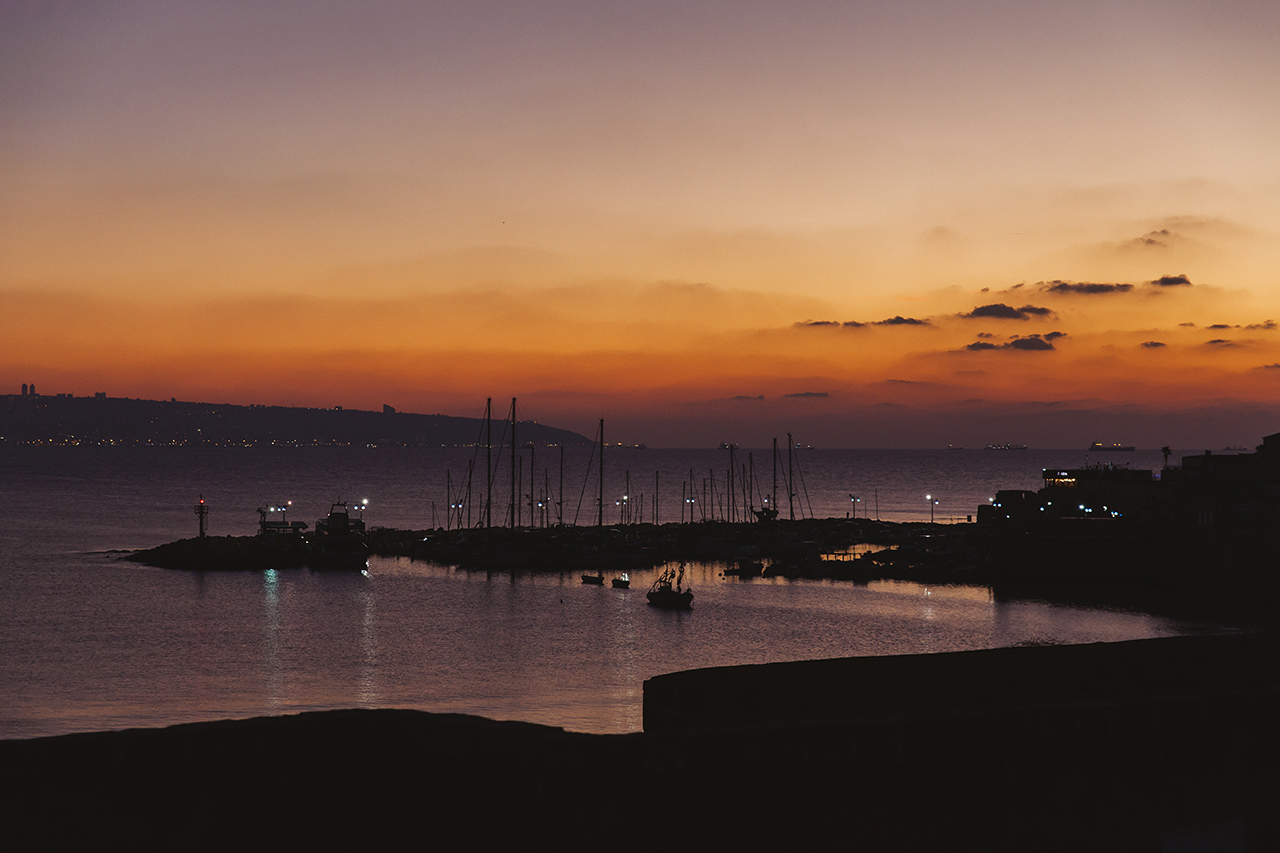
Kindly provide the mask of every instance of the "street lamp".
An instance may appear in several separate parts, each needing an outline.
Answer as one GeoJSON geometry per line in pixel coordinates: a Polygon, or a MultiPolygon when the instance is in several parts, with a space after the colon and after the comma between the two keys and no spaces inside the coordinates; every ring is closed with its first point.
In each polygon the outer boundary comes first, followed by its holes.
{"type": "Polygon", "coordinates": [[[938,503],[938,501],[933,499],[931,495],[927,495],[925,500],[929,501],[930,509],[930,522],[933,523],[934,521],[934,508],[938,503]]]}

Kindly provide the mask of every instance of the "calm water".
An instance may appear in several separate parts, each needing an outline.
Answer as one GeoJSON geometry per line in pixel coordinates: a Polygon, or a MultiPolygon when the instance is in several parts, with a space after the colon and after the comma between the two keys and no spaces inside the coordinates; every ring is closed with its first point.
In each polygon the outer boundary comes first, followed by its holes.
{"type": "MultiPolygon", "coordinates": [[[[582,586],[575,576],[467,572],[405,559],[372,559],[367,575],[314,574],[305,569],[260,573],[196,573],[160,570],[118,560],[121,552],[194,535],[196,496],[209,502],[211,535],[252,533],[259,504],[292,499],[294,518],[313,524],[335,498],[370,499],[369,524],[420,529],[445,520],[447,469],[456,493],[473,453],[465,450],[309,449],[279,451],[175,448],[0,448],[0,495],[6,515],[0,530],[0,696],[0,737],[10,738],[343,707],[404,707],[526,720],[594,733],[640,729],[642,682],[652,675],[694,667],[856,655],[934,652],[1040,642],[1110,641],[1186,632],[1197,628],[1138,614],[994,602],[985,588],[724,579],[718,566],[693,565],[697,608],[691,613],[664,613],[645,606],[644,592],[654,573],[634,573],[631,591],[582,586]]],[[[842,516],[855,505],[887,519],[928,518],[930,493],[939,519],[969,515],[998,488],[1036,488],[1041,468],[1083,463],[1080,451],[807,451],[799,454],[797,513],[842,516]]],[[[679,520],[681,484],[710,496],[713,470],[723,505],[725,451],[612,450],[607,460],[606,520],[617,522],[630,471],[629,512],[650,521],[656,470],[659,520],[679,520]]],[[[564,499],[568,519],[594,520],[594,481],[585,485],[586,451],[566,455],[564,499]]],[[[559,496],[559,451],[538,451],[534,479],[559,496]]],[[[1159,467],[1159,452],[1122,454],[1133,467],[1159,467]]],[[[752,457],[767,492],[773,473],[767,450],[752,457]]],[[[504,515],[507,480],[500,478],[493,493],[504,515]]]]}

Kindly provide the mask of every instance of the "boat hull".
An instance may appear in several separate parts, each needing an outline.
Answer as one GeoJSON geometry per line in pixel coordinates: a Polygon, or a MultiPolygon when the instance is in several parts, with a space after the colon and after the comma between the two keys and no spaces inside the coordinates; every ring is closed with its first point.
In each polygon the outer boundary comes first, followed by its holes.
{"type": "Polygon", "coordinates": [[[693,593],[689,590],[678,592],[674,590],[652,590],[647,593],[647,600],[650,605],[660,609],[677,610],[692,610],[693,593]]]}

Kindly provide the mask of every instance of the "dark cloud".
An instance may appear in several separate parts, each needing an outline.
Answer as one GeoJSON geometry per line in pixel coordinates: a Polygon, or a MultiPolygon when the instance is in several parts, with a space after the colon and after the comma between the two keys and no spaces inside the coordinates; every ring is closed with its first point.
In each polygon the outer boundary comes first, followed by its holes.
{"type": "Polygon", "coordinates": [[[1261,323],[1250,324],[1244,327],[1249,330],[1273,330],[1277,328],[1277,323],[1272,320],[1268,320],[1261,323]]]}
{"type": "Polygon", "coordinates": [[[1229,329],[1234,327],[1228,324],[1213,324],[1205,328],[1213,330],[1229,329]]]}
{"type": "Polygon", "coordinates": [[[996,336],[991,333],[984,332],[979,332],[977,335],[978,338],[992,338],[996,336]]]}
{"type": "Polygon", "coordinates": [[[748,401],[763,400],[765,399],[764,395],[758,395],[754,396],[746,395],[737,395],[728,399],[735,401],[748,401]]]}
{"type": "Polygon", "coordinates": [[[1184,274],[1178,275],[1165,275],[1157,279],[1150,281],[1149,284],[1160,287],[1191,286],[1191,280],[1184,274]]]}
{"type": "Polygon", "coordinates": [[[979,318],[1025,320],[1029,319],[1033,316],[1052,316],[1051,309],[1031,305],[1027,305],[1017,308],[1001,303],[994,303],[977,307],[970,312],[958,314],[959,317],[972,319],[979,318]]]}
{"type": "Polygon", "coordinates": [[[1223,347],[1230,346],[1234,346],[1234,344],[1231,340],[1225,339],[1211,339],[1204,344],[1207,346],[1219,346],[1223,347]]]}
{"type": "Polygon", "coordinates": [[[896,316],[888,319],[875,322],[875,325],[916,325],[920,326],[927,325],[931,325],[929,321],[912,318],[905,318],[901,316],[896,316]]]}
{"type": "Polygon", "coordinates": [[[1133,285],[1125,283],[1109,283],[1069,282],[1058,280],[1050,282],[1041,282],[1037,285],[1042,292],[1057,294],[1080,295],[1100,295],[1129,292],[1133,289],[1133,285]]]}
{"type": "Polygon", "coordinates": [[[830,396],[829,392],[813,392],[802,392],[786,394],[783,397],[792,398],[825,398],[830,396]]]}
{"type": "Polygon", "coordinates": [[[1163,247],[1168,245],[1167,240],[1175,235],[1168,229],[1162,229],[1149,232],[1141,237],[1134,238],[1131,243],[1140,246],[1163,247]]]}
{"type": "Polygon", "coordinates": [[[965,346],[962,350],[972,352],[995,350],[1040,351],[1050,351],[1056,349],[1051,341],[1066,336],[1063,332],[1053,332],[1043,336],[1037,334],[1022,337],[1015,336],[1005,343],[1000,345],[984,341],[978,341],[965,346]]]}
{"type": "Polygon", "coordinates": [[[1184,322],[1179,324],[1182,327],[1194,327],[1197,325],[1193,322],[1184,322]]]}
{"type": "Polygon", "coordinates": [[[1017,338],[1007,343],[1005,347],[1011,349],[1029,351],[1041,351],[1054,350],[1055,348],[1051,342],[1038,337],[1027,337],[1025,338],[1017,338]]]}
{"type": "Polygon", "coordinates": [[[1272,363],[1274,364],[1264,365],[1255,369],[1270,370],[1280,370],[1280,363],[1272,363]]]}
{"type": "Polygon", "coordinates": [[[854,329],[864,327],[868,325],[885,326],[928,326],[932,324],[927,320],[898,316],[868,323],[856,321],[808,320],[795,323],[794,326],[798,328],[829,327],[838,327],[854,329]]]}
{"type": "Polygon", "coordinates": [[[1141,344],[1142,347],[1147,348],[1162,348],[1166,346],[1166,344],[1162,342],[1151,340],[1153,341],[1146,341],[1141,344]]]}

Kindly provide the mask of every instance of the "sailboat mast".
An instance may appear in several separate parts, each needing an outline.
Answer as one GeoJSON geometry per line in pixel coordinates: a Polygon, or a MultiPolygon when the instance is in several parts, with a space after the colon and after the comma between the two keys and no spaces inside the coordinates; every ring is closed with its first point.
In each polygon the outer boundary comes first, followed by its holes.
{"type": "Polygon", "coordinates": [[[516,398],[513,397],[511,411],[511,481],[510,485],[511,527],[516,527],[517,498],[516,462],[516,398]]]}
{"type": "Polygon", "coordinates": [[[603,527],[604,487],[604,420],[602,417],[599,424],[599,438],[600,442],[599,465],[599,488],[598,511],[598,526],[603,527]]]}
{"type": "Polygon", "coordinates": [[[773,510],[777,510],[777,502],[776,498],[777,486],[778,450],[776,436],[773,439],[773,474],[771,498],[773,510]]]}
{"type": "Polygon", "coordinates": [[[788,431],[788,469],[787,476],[789,515],[790,520],[794,521],[794,482],[793,441],[792,434],[788,431]]]}
{"type": "Polygon", "coordinates": [[[486,404],[486,498],[484,516],[484,526],[487,528],[491,526],[492,487],[493,478],[492,469],[492,429],[491,412],[492,398],[488,397],[486,404]]]}

